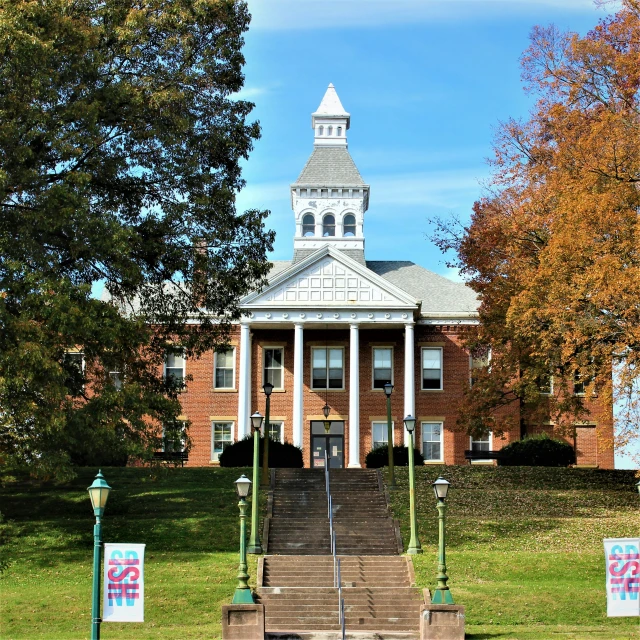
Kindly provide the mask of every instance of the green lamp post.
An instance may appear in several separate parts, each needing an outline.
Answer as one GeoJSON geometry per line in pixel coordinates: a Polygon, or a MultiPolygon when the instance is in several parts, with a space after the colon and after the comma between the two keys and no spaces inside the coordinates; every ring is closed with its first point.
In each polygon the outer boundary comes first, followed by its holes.
{"type": "Polygon", "coordinates": [[[91,486],[87,489],[90,497],[96,520],[94,527],[93,581],[92,590],[92,617],[91,640],[99,640],[101,619],[100,614],[100,588],[101,566],[101,549],[102,545],[101,536],[101,519],[104,513],[107,500],[111,487],[107,484],[100,470],[94,480],[91,486]]]}
{"type": "Polygon", "coordinates": [[[259,500],[258,496],[259,482],[259,444],[260,432],[263,420],[263,416],[259,412],[255,412],[251,417],[251,421],[254,438],[253,477],[252,507],[251,516],[251,532],[247,552],[251,554],[262,554],[263,550],[261,546],[260,537],[258,530],[258,526],[259,522],[258,515],[259,500]]]}
{"type": "Polygon", "coordinates": [[[240,522],[240,559],[238,571],[238,584],[235,590],[232,602],[234,604],[253,604],[254,600],[248,583],[248,579],[246,553],[246,509],[247,505],[246,501],[252,482],[243,474],[235,483],[237,494],[239,498],[240,522]]]}
{"type": "Polygon", "coordinates": [[[270,437],[269,433],[270,423],[270,399],[274,386],[271,382],[267,382],[263,385],[263,389],[266,399],[264,437],[263,454],[261,486],[269,486],[269,467],[268,463],[269,455],[269,441],[270,437]]]}
{"type": "Polygon", "coordinates": [[[445,513],[446,509],[445,502],[450,483],[440,476],[432,485],[434,490],[435,495],[438,501],[437,505],[439,522],[439,547],[438,568],[437,585],[432,598],[432,604],[454,604],[453,598],[447,585],[448,577],[446,573],[445,540],[445,513]]]}
{"type": "Polygon", "coordinates": [[[388,440],[388,484],[389,488],[395,488],[395,479],[393,453],[393,432],[391,410],[391,396],[394,386],[390,381],[384,384],[384,390],[386,397],[387,416],[388,440]]]}
{"type": "Polygon", "coordinates": [[[410,494],[410,514],[411,536],[407,552],[409,554],[419,554],[423,553],[420,542],[417,535],[417,521],[415,499],[415,474],[414,451],[413,435],[415,428],[416,419],[410,415],[404,418],[404,424],[409,436],[409,472],[410,494]]]}

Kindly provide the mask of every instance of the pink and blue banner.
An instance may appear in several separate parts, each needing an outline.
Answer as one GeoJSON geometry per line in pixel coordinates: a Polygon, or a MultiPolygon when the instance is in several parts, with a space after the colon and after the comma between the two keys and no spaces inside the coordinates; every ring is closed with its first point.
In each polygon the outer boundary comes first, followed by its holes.
{"type": "Polygon", "coordinates": [[[621,539],[604,539],[606,569],[607,607],[607,615],[611,617],[632,616],[640,616],[640,538],[625,538],[621,539]]]}
{"type": "Polygon", "coordinates": [[[130,544],[104,543],[104,579],[103,622],[144,622],[144,544],[130,544]]]}

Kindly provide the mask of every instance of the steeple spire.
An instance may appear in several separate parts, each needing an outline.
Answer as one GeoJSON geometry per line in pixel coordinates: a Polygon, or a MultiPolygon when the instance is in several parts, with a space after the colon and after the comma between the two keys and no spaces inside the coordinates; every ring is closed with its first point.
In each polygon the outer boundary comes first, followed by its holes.
{"type": "Polygon", "coordinates": [[[312,127],[314,130],[314,146],[339,146],[346,147],[347,143],[346,132],[350,125],[350,114],[346,112],[335,89],[334,85],[330,83],[318,108],[312,115],[312,127]]]}

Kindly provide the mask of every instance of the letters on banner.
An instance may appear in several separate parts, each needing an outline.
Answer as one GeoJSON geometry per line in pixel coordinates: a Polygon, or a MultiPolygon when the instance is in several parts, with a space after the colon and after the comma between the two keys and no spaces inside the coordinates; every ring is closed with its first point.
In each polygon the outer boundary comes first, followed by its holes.
{"type": "Polygon", "coordinates": [[[607,612],[608,617],[633,616],[640,616],[640,538],[624,538],[620,539],[604,539],[606,568],[607,612]]]}
{"type": "Polygon", "coordinates": [[[144,622],[144,544],[128,544],[104,543],[104,596],[102,621],[107,622],[144,622]]]}

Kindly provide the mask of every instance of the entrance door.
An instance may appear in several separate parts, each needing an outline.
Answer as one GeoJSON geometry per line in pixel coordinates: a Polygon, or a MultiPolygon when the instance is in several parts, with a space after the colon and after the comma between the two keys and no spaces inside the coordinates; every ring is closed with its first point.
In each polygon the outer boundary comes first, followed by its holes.
{"type": "Polygon", "coordinates": [[[328,455],[330,468],[344,468],[344,421],[332,421],[329,434],[326,433],[323,421],[311,421],[311,468],[323,468],[325,463],[325,451],[328,455]]]}

